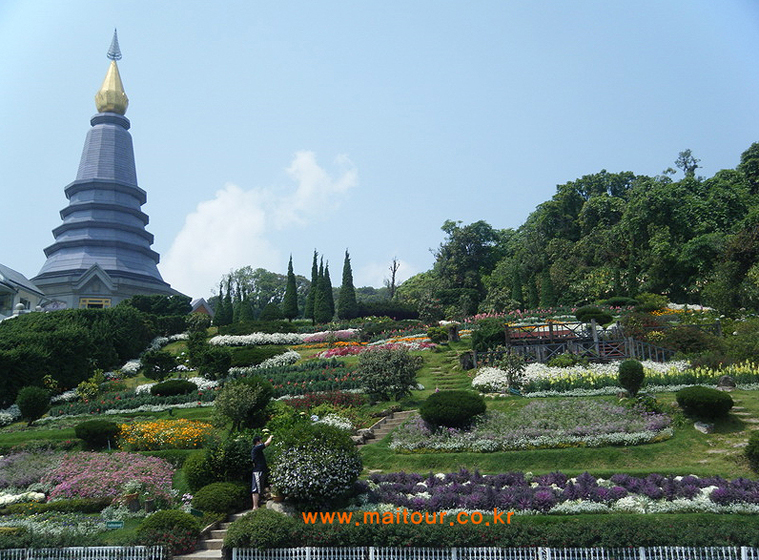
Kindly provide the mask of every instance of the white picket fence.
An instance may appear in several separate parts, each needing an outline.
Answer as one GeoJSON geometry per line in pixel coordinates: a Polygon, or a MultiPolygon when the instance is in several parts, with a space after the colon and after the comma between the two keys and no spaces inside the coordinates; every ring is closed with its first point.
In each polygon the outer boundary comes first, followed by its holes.
{"type": "Polygon", "coordinates": [[[233,548],[232,553],[232,560],[759,560],[759,549],[746,547],[640,547],[618,548],[521,548],[469,547],[437,549],[433,548],[403,548],[357,547],[336,548],[324,547],[302,547],[262,550],[233,548]]]}
{"type": "Polygon", "coordinates": [[[95,547],[80,547],[24,549],[0,549],[0,560],[165,560],[167,556],[163,546],[132,546],[128,547],[112,546],[97,546],[95,547]]]}

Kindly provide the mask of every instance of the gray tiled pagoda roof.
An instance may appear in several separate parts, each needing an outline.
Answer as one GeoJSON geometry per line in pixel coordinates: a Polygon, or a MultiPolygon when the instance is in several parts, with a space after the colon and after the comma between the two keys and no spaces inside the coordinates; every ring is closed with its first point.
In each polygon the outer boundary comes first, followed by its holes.
{"type": "Polygon", "coordinates": [[[137,184],[132,139],[129,131],[130,123],[127,118],[116,113],[97,113],[91,120],[92,127],[87,134],[76,178],[64,189],[70,205],[61,211],[62,224],[52,231],[56,241],[45,249],[47,259],[36,279],[64,276],[87,270],[96,263],[111,276],[138,278],[155,283],[165,284],[156,266],[160,256],[150,248],[154,237],[144,229],[149,219],[140,209],[146,201],[146,193],[137,184]]]}
{"type": "Polygon", "coordinates": [[[0,283],[6,284],[12,287],[17,286],[22,287],[27,290],[36,294],[43,295],[40,289],[24,276],[20,273],[4,265],[0,264],[0,283]]]}

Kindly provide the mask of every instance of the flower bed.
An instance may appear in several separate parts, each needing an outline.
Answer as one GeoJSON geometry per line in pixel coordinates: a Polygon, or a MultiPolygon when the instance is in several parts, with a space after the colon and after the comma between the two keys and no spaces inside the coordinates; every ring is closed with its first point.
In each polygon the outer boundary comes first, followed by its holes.
{"type": "MultiPolygon", "coordinates": [[[[621,389],[618,383],[618,362],[613,362],[606,364],[590,364],[589,366],[551,367],[544,364],[529,364],[525,369],[522,391],[524,395],[541,396],[574,392],[579,395],[600,394],[613,394],[621,389]]],[[[645,376],[643,390],[674,390],[683,386],[696,385],[716,385],[720,377],[727,375],[731,376],[739,386],[750,386],[759,382],[759,366],[749,363],[736,364],[719,370],[707,368],[690,368],[686,361],[662,362],[643,361],[645,376]]]]}
{"type": "Polygon", "coordinates": [[[449,428],[434,428],[417,416],[411,418],[394,432],[390,448],[398,452],[490,452],[523,449],[566,447],[596,447],[610,445],[636,445],[671,438],[670,417],[664,414],[656,414],[595,400],[581,401],[553,400],[533,401],[515,412],[488,411],[468,430],[449,428]]]}
{"type": "Polygon", "coordinates": [[[376,349],[393,349],[406,348],[410,350],[427,350],[435,347],[435,344],[421,338],[404,338],[402,339],[397,339],[397,342],[390,342],[384,341],[380,343],[374,343],[364,346],[348,346],[331,348],[317,355],[318,358],[328,359],[330,358],[357,355],[376,349]]]}
{"type": "Polygon", "coordinates": [[[173,471],[171,465],[163,459],[131,453],[121,452],[110,454],[87,452],[67,453],[57,466],[42,478],[41,482],[53,486],[48,498],[115,498],[122,494],[126,485],[138,485],[155,499],[170,501],[173,471]]]}
{"type": "Polygon", "coordinates": [[[200,448],[210,436],[214,427],[208,423],[184,419],[176,419],[129,423],[120,425],[119,442],[119,447],[135,450],[187,449],[200,448]]]}
{"type": "Polygon", "coordinates": [[[380,503],[385,509],[405,508],[420,511],[475,510],[491,512],[495,509],[528,513],[569,514],[590,513],[759,513],[759,481],[740,478],[729,482],[721,477],[671,476],[652,474],[642,478],[621,474],[614,475],[609,479],[597,478],[587,472],[573,479],[559,472],[539,476],[518,472],[496,475],[482,475],[463,470],[457,473],[427,475],[399,473],[370,475],[369,480],[371,504],[365,508],[377,510],[380,503]]]}
{"type": "Polygon", "coordinates": [[[207,343],[217,346],[237,346],[260,345],[267,345],[271,344],[278,345],[296,345],[303,342],[303,335],[296,333],[254,333],[247,335],[218,335],[211,338],[207,343]]]}
{"type": "Polygon", "coordinates": [[[61,454],[49,451],[33,453],[24,451],[10,454],[0,458],[0,488],[11,488],[22,489],[40,481],[42,477],[53,469],[61,461],[61,454]]]}
{"type": "Polygon", "coordinates": [[[107,411],[131,411],[140,410],[144,406],[162,406],[195,403],[194,406],[213,401],[215,397],[215,387],[204,391],[197,391],[184,395],[178,395],[167,397],[154,396],[149,394],[149,390],[145,393],[137,394],[133,391],[125,391],[117,393],[111,393],[87,402],[64,403],[51,407],[48,417],[54,417],[68,415],[107,413],[107,411]]]}

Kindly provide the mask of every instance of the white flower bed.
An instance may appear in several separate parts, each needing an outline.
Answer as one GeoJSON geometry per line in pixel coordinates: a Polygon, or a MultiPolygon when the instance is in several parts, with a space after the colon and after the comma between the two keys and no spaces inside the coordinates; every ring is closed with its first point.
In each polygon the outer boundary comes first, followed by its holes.
{"type": "Polygon", "coordinates": [[[21,413],[19,408],[15,403],[6,409],[0,410],[0,427],[8,425],[20,419],[21,417],[21,413]]]}
{"type": "Polygon", "coordinates": [[[498,392],[505,392],[508,388],[508,377],[506,372],[498,368],[492,367],[484,367],[479,369],[475,377],[472,382],[472,387],[475,389],[485,393],[498,392]]]}
{"type": "Polygon", "coordinates": [[[0,492],[0,507],[16,503],[33,502],[45,502],[45,494],[38,492],[31,492],[27,491],[19,494],[15,494],[8,492],[0,492]]]}
{"type": "Polygon", "coordinates": [[[349,419],[342,417],[334,413],[330,413],[322,418],[315,421],[315,423],[320,423],[328,425],[344,430],[349,431],[353,431],[354,427],[352,423],[349,419]]]}
{"type": "Polygon", "coordinates": [[[295,345],[303,343],[303,335],[296,333],[254,333],[247,335],[219,335],[215,336],[208,341],[210,345],[221,346],[237,346],[260,345],[295,345]]]}

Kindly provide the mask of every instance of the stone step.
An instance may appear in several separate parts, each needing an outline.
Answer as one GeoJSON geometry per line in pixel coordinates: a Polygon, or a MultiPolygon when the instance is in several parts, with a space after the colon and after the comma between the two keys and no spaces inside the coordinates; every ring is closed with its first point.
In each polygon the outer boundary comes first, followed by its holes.
{"type": "Polygon", "coordinates": [[[213,550],[197,550],[191,553],[183,555],[177,555],[173,556],[173,560],[217,560],[222,558],[222,553],[221,549],[215,549],[213,550]]]}
{"type": "Polygon", "coordinates": [[[224,535],[222,535],[221,538],[202,539],[198,544],[199,549],[204,550],[219,550],[223,547],[224,535]]]}
{"type": "Polygon", "coordinates": [[[226,534],[226,529],[215,529],[210,531],[210,539],[223,539],[226,534]]]}

